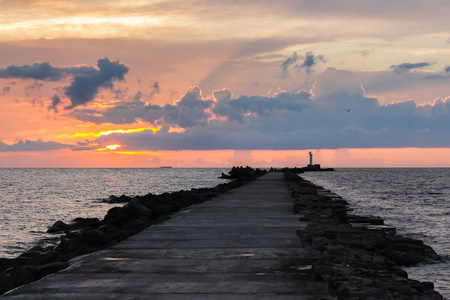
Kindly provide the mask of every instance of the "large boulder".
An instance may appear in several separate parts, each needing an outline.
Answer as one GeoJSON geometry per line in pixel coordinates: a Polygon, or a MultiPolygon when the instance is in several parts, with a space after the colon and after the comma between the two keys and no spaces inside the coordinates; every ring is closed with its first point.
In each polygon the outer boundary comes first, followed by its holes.
{"type": "Polygon", "coordinates": [[[130,202],[123,206],[121,213],[122,214],[126,215],[129,219],[133,219],[146,218],[150,220],[152,219],[152,211],[147,207],[142,204],[142,202],[135,198],[130,201],[130,202]]]}
{"type": "Polygon", "coordinates": [[[91,226],[98,226],[98,225],[100,221],[98,218],[83,218],[79,217],[72,220],[70,226],[73,228],[79,228],[91,226]]]}
{"type": "Polygon", "coordinates": [[[48,228],[47,233],[59,233],[64,232],[70,229],[70,226],[62,221],[61,220],[57,220],[53,225],[48,228]]]}

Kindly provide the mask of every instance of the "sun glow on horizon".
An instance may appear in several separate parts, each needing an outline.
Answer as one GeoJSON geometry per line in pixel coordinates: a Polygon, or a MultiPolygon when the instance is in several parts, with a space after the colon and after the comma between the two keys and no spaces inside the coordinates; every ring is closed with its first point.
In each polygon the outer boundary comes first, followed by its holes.
{"type": "Polygon", "coordinates": [[[112,150],[115,150],[120,147],[122,147],[121,145],[117,144],[111,144],[113,145],[108,145],[107,144],[106,149],[112,150]]]}
{"type": "Polygon", "coordinates": [[[113,133],[120,133],[124,134],[131,133],[135,133],[144,131],[149,130],[153,130],[151,131],[155,132],[159,131],[161,127],[154,128],[152,127],[149,127],[145,128],[141,128],[125,130],[120,129],[116,130],[104,131],[99,134],[99,136],[105,136],[109,135],[113,133]]]}
{"type": "Polygon", "coordinates": [[[142,127],[144,128],[124,129],[117,129],[102,131],[92,132],[78,132],[74,134],[60,134],[54,137],[57,139],[64,139],[83,138],[87,138],[91,137],[98,138],[101,136],[106,136],[115,133],[119,133],[123,134],[134,133],[140,132],[148,130],[152,130],[153,132],[154,133],[160,130],[161,127],[142,127]]]}

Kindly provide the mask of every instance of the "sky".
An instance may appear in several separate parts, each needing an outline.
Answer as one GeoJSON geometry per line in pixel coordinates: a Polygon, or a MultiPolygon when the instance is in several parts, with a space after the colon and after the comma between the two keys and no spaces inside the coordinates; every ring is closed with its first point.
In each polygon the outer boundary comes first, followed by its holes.
{"type": "Polygon", "coordinates": [[[0,0],[0,167],[230,167],[234,165],[247,165],[255,167],[301,167],[309,162],[308,152],[312,151],[315,163],[330,167],[450,167],[450,2],[446,0],[341,0],[249,0],[245,1],[227,0],[134,0],[124,1],[110,0],[70,1],[0,0]]]}

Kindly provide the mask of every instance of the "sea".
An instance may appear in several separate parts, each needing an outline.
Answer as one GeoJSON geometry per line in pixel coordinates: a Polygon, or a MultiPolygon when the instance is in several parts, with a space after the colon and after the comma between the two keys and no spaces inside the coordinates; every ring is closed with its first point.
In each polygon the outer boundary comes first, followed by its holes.
{"type": "Polygon", "coordinates": [[[426,244],[432,247],[442,258],[442,263],[422,264],[412,267],[404,268],[410,278],[422,281],[429,281],[433,282],[437,291],[447,299],[450,299],[450,168],[344,168],[337,169],[333,172],[308,172],[299,175],[303,178],[332,191],[347,200],[354,214],[369,216],[378,216],[383,218],[386,225],[395,227],[400,235],[421,240],[426,244]]]}
{"type": "MultiPolygon", "coordinates": [[[[14,258],[35,245],[47,246],[57,243],[59,235],[45,233],[50,225],[59,220],[67,223],[78,217],[92,217],[103,218],[109,209],[120,204],[110,204],[103,202],[111,195],[144,195],[150,193],[156,194],[205,187],[212,187],[227,181],[218,178],[222,173],[228,173],[229,168],[147,168],[139,169],[45,168],[0,168],[0,258],[14,258]]],[[[398,234],[422,240],[436,251],[442,258],[442,262],[433,264],[423,264],[405,269],[410,278],[422,281],[432,281],[435,285],[435,289],[450,300],[450,168],[352,168],[347,169],[343,168],[332,172],[308,172],[300,175],[304,178],[324,187],[341,196],[348,201],[355,214],[383,217],[386,224],[397,228],[398,234]]]]}

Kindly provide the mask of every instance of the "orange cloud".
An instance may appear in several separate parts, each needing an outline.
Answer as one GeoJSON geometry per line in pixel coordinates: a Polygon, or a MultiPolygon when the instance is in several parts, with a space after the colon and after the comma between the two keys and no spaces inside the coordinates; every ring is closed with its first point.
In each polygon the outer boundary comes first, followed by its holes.
{"type": "Polygon", "coordinates": [[[29,5],[33,6],[47,6],[58,5],[62,3],[58,1],[37,1],[39,2],[35,2],[29,5]]]}

